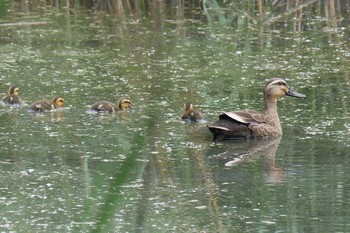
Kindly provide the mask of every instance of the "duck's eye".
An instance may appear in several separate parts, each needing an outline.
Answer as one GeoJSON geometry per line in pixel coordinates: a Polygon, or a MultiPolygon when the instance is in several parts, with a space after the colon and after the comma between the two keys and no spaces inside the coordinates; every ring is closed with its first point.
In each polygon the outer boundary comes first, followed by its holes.
{"type": "Polygon", "coordinates": [[[282,86],[286,86],[286,83],[281,81],[281,82],[276,83],[276,85],[282,86]]]}

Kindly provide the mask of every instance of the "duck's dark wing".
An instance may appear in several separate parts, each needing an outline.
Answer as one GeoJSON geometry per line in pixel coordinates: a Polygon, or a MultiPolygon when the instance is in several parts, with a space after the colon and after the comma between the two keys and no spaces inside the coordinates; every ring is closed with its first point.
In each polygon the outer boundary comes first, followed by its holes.
{"type": "Polygon", "coordinates": [[[254,110],[240,110],[242,111],[224,112],[219,115],[219,119],[231,119],[240,123],[245,124],[256,124],[265,123],[265,114],[260,113],[254,110]]]}
{"type": "Polygon", "coordinates": [[[214,140],[233,139],[239,139],[250,138],[254,136],[253,130],[251,126],[253,125],[257,125],[261,124],[265,122],[265,115],[256,111],[252,110],[241,110],[243,111],[225,112],[219,115],[219,120],[218,120],[212,124],[208,125],[209,130],[211,131],[214,137],[214,140]]]}

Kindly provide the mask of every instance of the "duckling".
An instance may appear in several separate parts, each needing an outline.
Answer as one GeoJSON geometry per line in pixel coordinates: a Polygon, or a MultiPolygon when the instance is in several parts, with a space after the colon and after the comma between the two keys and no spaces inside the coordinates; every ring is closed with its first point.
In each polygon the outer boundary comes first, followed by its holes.
{"type": "Polygon", "coordinates": [[[51,110],[63,108],[64,104],[64,100],[62,97],[58,96],[52,99],[54,100],[51,101],[44,100],[40,100],[36,101],[30,105],[29,110],[35,112],[44,112],[51,111],[51,110]]]}
{"type": "Polygon", "coordinates": [[[295,91],[286,83],[286,81],[280,78],[274,78],[267,81],[263,92],[264,96],[265,112],[261,113],[254,110],[244,110],[229,112],[224,112],[219,115],[219,119],[214,123],[207,126],[213,135],[213,140],[236,139],[260,138],[277,137],[282,135],[282,129],[277,110],[277,102],[278,98],[285,95],[294,97],[303,98],[306,96],[295,91]]]}
{"type": "Polygon", "coordinates": [[[8,94],[2,98],[3,103],[11,105],[21,105],[22,103],[22,101],[19,95],[19,88],[16,86],[10,86],[8,92],[8,94]]]}
{"type": "Polygon", "coordinates": [[[197,122],[202,120],[203,118],[202,114],[197,110],[195,109],[194,108],[192,103],[185,103],[184,106],[184,111],[182,116],[182,120],[189,121],[197,122]]]}
{"type": "Polygon", "coordinates": [[[122,111],[130,109],[133,109],[133,107],[132,103],[130,99],[125,97],[121,97],[123,98],[120,98],[117,104],[107,101],[99,101],[93,104],[90,108],[90,110],[93,110],[99,112],[106,112],[113,113],[118,111],[122,111]]]}

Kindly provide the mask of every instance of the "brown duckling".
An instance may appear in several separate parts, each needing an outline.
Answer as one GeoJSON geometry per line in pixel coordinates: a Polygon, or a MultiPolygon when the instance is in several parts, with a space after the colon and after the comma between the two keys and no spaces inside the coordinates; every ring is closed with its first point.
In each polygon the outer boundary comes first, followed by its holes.
{"type": "Polygon", "coordinates": [[[120,98],[117,104],[107,101],[99,101],[93,104],[90,109],[98,112],[107,112],[112,113],[120,111],[128,110],[129,109],[133,109],[132,103],[130,99],[125,97],[121,97],[123,98],[120,98]]]}
{"type": "Polygon", "coordinates": [[[293,90],[286,82],[286,81],[280,78],[274,78],[269,80],[266,84],[263,93],[264,93],[265,113],[260,113],[254,110],[245,110],[230,112],[224,112],[219,115],[219,120],[207,126],[213,135],[213,140],[234,139],[262,138],[282,136],[282,129],[277,110],[277,102],[278,98],[285,95],[302,98],[306,96],[293,90]]]}
{"type": "Polygon", "coordinates": [[[22,104],[22,101],[19,95],[19,88],[16,86],[10,86],[8,92],[8,94],[2,98],[3,103],[10,105],[18,105],[22,104]]]}
{"type": "Polygon", "coordinates": [[[189,121],[197,122],[202,120],[203,118],[202,114],[197,110],[195,109],[194,108],[192,103],[185,103],[184,106],[184,111],[182,116],[182,120],[189,121]]]}
{"type": "Polygon", "coordinates": [[[64,107],[64,100],[62,97],[58,96],[51,101],[44,100],[40,100],[36,101],[30,105],[29,110],[35,112],[45,112],[50,111],[55,109],[59,109],[64,107]]]}

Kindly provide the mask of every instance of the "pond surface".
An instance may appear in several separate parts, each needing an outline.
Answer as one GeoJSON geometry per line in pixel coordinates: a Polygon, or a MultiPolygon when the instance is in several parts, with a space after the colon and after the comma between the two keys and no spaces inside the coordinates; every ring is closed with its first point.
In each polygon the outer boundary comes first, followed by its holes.
{"type": "Polygon", "coordinates": [[[26,104],[22,107],[0,106],[0,175],[2,184],[0,188],[0,231],[6,232],[350,232],[350,162],[349,71],[350,59],[349,24],[331,27],[324,25],[327,19],[310,18],[308,31],[296,32],[281,28],[228,27],[190,19],[172,20],[113,16],[104,13],[79,10],[70,15],[63,11],[36,11],[25,14],[9,11],[2,13],[0,20],[0,85],[4,96],[9,85],[17,85],[26,104]],[[189,100],[204,114],[207,122],[215,121],[222,110],[262,109],[262,89],[267,79],[277,76],[285,78],[294,89],[306,95],[305,99],[282,97],[278,106],[284,134],[281,138],[263,141],[213,142],[205,123],[184,123],[180,119],[183,104],[189,100]],[[116,101],[123,96],[129,96],[133,101],[134,111],[114,114],[90,114],[86,112],[91,104],[98,100],[116,101]],[[28,113],[28,104],[39,99],[52,99],[56,94],[64,97],[67,106],[61,111],[44,114],[28,113]]]}

